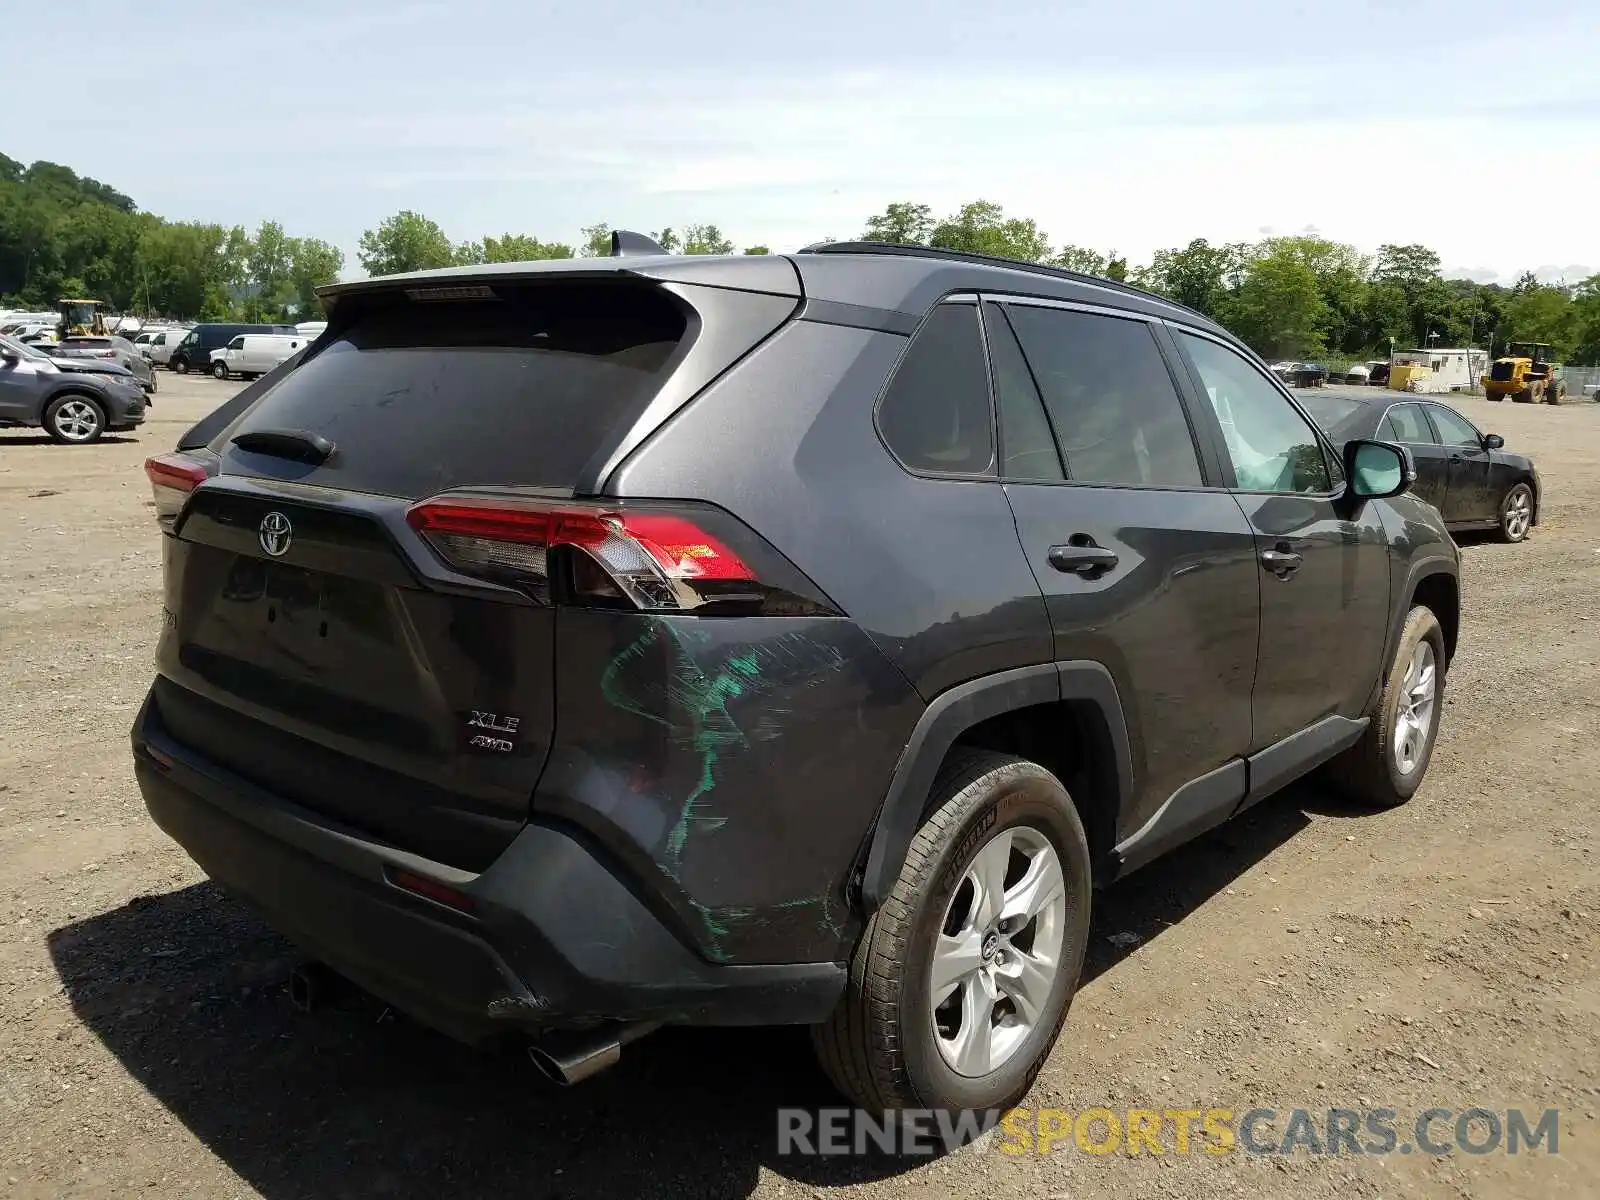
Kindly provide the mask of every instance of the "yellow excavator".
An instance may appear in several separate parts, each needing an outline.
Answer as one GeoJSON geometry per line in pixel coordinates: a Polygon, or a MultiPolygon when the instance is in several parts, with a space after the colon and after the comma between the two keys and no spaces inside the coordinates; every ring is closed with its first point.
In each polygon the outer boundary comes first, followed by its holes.
{"type": "Polygon", "coordinates": [[[61,337],[76,336],[106,336],[109,331],[100,309],[102,302],[96,300],[76,299],[59,299],[58,306],[60,333],[61,337]]]}

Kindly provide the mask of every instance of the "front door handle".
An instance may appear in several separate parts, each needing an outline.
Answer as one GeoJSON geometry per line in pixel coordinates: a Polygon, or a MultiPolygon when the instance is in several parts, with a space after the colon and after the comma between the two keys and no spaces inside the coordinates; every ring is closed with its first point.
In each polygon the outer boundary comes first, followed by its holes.
{"type": "Polygon", "coordinates": [[[1088,578],[1094,578],[1117,565],[1119,560],[1117,552],[1092,544],[1082,545],[1071,544],[1054,546],[1049,549],[1048,560],[1051,566],[1060,572],[1076,574],[1088,578]]]}
{"type": "Polygon", "coordinates": [[[1263,566],[1280,579],[1287,579],[1299,569],[1303,562],[1302,556],[1295,552],[1278,549],[1268,549],[1260,552],[1259,558],[1263,566]]]}

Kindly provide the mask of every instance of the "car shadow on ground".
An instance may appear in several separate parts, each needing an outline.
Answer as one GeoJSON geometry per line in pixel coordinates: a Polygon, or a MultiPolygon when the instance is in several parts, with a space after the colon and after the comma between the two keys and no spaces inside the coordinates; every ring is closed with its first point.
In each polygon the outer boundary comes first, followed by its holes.
{"type": "MultiPolygon", "coordinates": [[[[58,445],[48,434],[34,434],[18,435],[7,432],[5,436],[0,436],[0,446],[9,445],[26,446],[30,445],[39,446],[58,445]]],[[[109,433],[103,435],[94,442],[85,444],[90,446],[97,445],[128,444],[139,441],[135,435],[124,433],[109,433]]],[[[63,445],[62,449],[67,449],[68,445],[63,445]]]]}
{"type": "MultiPolygon", "coordinates": [[[[782,1107],[822,1108],[840,1105],[814,1064],[804,1029],[666,1030],[629,1048],[619,1066],[569,1091],[548,1083],[522,1055],[472,1052],[390,1013],[378,1001],[350,990],[306,1015],[289,1004],[284,980],[299,955],[241,905],[207,882],[164,895],[140,897],[117,909],[64,926],[49,935],[50,952],[76,1014],[149,1092],[240,1177],[271,1200],[320,1195],[391,1197],[506,1194],[529,1197],[746,1196],[764,1171],[814,1187],[833,1187],[917,1170],[924,1162],[889,1157],[813,1158],[778,1154],[776,1111],[782,1107]]],[[[1093,980],[1136,949],[1112,934],[1134,933],[1141,943],[1161,934],[1308,824],[1307,812],[1354,814],[1312,787],[1300,786],[1266,803],[1102,895],[1085,978],[1093,980]]],[[[1070,1021],[1059,1053],[1071,1053],[1070,1021]]]]}

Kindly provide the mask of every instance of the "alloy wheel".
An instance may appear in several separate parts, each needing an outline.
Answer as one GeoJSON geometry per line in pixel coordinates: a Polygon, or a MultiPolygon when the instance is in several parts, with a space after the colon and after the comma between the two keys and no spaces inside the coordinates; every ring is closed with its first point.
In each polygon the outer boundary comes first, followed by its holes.
{"type": "Polygon", "coordinates": [[[64,441],[81,442],[91,440],[99,430],[101,418],[95,406],[89,401],[73,398],[65,401],[57,407],[51,419],[53,427],[64,441]]]}
{"type": "Polygon", "coordinates": [[[1066,887],[1060,859],[1050,840],[1031,826],[1018,826],[998,832],[975,856],[949,903],[932,957],[930,982],[935,1040],[947,1065],[959,1075],[976,1079],[999,1069],[1016,1053],[1045,1015],[1060,973],[1066,918],[1066,887]]]}
{"type": "Polygon", "coordinates": [[[1401,775],[1408,776],[1417,770],[1425,756],[1432,730],[1437,678],[1435,653],[1431,642],[1424,640],[1417,644],[1405,674],[1395,720],[1393,743],[1396,766],[1401,775]]]}
{"type": "Polygon", "coordinates": [[[1513,541],[1518,541],[1525,537],[1531,525],[1532,513],[1531,496],[1524,487],[1513,488],[1507,497],[1503,513],[1503,527],[1507,538],[1513,541]]]}

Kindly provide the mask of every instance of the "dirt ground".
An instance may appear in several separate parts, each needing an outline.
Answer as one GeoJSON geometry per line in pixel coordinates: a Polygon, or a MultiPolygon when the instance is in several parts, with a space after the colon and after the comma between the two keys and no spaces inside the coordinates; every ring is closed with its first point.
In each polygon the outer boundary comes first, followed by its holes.
{"type": "Polygon", "coordinates": [[[1301,785],[1103,895],[1088,973],[1064,1034],[1027,1104],[1035,1108],[1395,1108],[1401,1130],[1424,1108],[1560,1110],[1559,1153],[1266,1157],[1169,1153],[1008,1155],[991,1139],[933,1161],[798,1158],[777,1153],[776,1107],[833,1105],[800,1031],[666,1032],[630,1048],[620,1067],[574,1090],[555,1090],[518,1059],[466,1052],[355,995],[308,1015],[291,1008],[284,982],[294,951],[204,878],[147,818],[132,779],[126,733],[150,675],[160,587],[158,538],[140,465],[237,386],[163,374],[151,424],[93,447],[57,447],[33,431],[0,431],[0,1195],[99,1197],[655,1196],[868,1197],[1561,1196],[1600,1195],[1600,844],[1595,817],[1600,771],[1600,410],[1590,403],[1554,408],[1460,402],[1469,417],[1538,459],[1547,495],[1543,521],[1526,545],[1465,547],[1465,617],[1439,746],[1421,794],[1397,812],[1359,813],[1301,785]]]}

